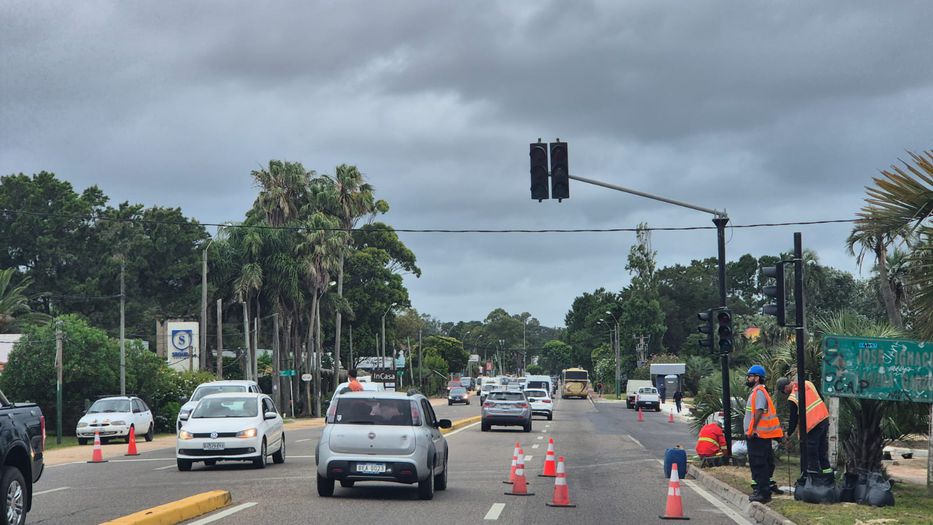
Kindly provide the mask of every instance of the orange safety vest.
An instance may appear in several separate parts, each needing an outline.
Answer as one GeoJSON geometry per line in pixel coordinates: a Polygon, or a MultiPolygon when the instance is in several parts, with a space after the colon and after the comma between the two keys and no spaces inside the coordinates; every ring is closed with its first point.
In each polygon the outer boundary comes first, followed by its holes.
{"type": "Polygon", "coordinates": [[[752,391],[747,402],[746,411],[752,413],[752,418],[746,431],[746,435],[751,436],[756,433],[760,438],[771,439],[782,438],[784,434],[779,421],[771,398],[767,391],[763,385],[757,385],[752,391]],[[765,412],[759,420],[757,427],[754,427],[754,415],[759,407],[755,407],[756,392],[760,390],[763,392],[767,402],[767,406],[765,412]]]}
{"type": "MultiPolygon", "coordinates": [[[[829,417],[828,409],[816,390],[815,385],[809,381],[805,381],[805,395],[807,428],[807,432],[810,432],[816,425],[829,417]]],[[[795,381],[792,386],[792,392],[787,399],[796,406],[798,402],[797,394],[798,392],[798,385],[795,381]]]]}
{"type": "Polygon", "coordinates": [[[708,457],[722,455],[724,449],[726,444],[722,429],[715,423],[704,425],[699,433],[698,441],[695,447],[698,455],[702,457],[708,457]]]}

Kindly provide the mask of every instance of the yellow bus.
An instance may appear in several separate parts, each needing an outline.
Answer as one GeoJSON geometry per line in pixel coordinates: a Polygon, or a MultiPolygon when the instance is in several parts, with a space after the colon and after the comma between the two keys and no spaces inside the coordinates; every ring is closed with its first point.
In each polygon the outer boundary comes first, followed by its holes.
{"type": "Polygon", "coordinates": [[[574,397],[583,399],[588,397],[590,387],[587,369],[579,368],[572,368],[564,369],[561,374],[562,392],[562,398],[567,398],[574,397]]]}

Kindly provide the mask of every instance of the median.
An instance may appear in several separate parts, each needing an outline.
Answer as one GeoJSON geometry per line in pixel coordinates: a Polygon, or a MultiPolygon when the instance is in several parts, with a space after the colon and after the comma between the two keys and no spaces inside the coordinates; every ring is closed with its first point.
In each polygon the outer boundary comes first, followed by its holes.
{"type": "Polygon", "coordinates": [[[473,416],[466,418],[457,420],[453,422],[452,426],[448,429],[442,429],[442,433],[446,434],[478,422],[481,420],[481,416],[473,416]]]}
{"type": "Polygon", "coordinates": [[[231,504],[231,497],[228,491],[217,490],[203,493],[148,509],[103,523],[102,525],[163,525],[176,524],[219,509],[231,504]]]}

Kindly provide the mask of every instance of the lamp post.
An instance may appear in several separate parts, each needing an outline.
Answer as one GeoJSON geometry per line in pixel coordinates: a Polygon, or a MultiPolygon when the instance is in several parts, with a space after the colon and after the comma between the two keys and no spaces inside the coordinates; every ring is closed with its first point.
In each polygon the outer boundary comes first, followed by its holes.
{"type": "Polygon", "coordinates": [[[385,332],[385,319],[389,311],[397,305],[397,302],[393,302],[385,311],[382,317],[381,324],[382,348],[382,352],[380,358],[380,368],[384,368],[385,362],[386,351],[385,332]]]}
{"type": "Polygon", "coordinates": [[[612,312],[607,310],[607,314],[611,315],[615,323],[615,340],[614,344],[615,358],[615,392],[617,401],[620,397],[621,392],[620,390],[621,386],[620,384],[621,380],[620,361],[620,342],[619,321],[612,312]]]}
{"type": "Polygon", "coordinates": [[[498,359],[499,363],[499,373],[500,375],[504,374],[504,370],[502,354],[502,350],[505,344],[505,339],[499,339],[498,342],[499,344],[497,354],[498,359]]]}

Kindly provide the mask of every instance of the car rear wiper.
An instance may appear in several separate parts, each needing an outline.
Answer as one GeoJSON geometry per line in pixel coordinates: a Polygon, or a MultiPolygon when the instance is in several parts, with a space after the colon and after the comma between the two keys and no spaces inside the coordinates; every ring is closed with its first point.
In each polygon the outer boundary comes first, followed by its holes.
{"type": "Polygon", "coordinates": [[[347,421],[342,423],[347,424],[352,424],[371,425],[375,425],[375,422],[370,420],[355,420],[353,421],[347,421]]]}

